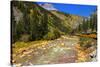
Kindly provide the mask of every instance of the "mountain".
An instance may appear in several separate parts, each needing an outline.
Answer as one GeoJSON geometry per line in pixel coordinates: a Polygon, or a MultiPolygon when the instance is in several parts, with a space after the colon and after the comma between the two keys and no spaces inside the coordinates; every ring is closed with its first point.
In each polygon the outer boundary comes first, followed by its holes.
{"type": "Polygon", "coordinates": [[[81,22],[82,24],[82,20],[85,18],[80,16],[68,14],[62,12],[56,11],[51,11],[51,13],[52,13],[56,16],[63,21],[64,21],[63,24],[65,24],[65,25],[70,27],[72,29],[78,28],[77,27],[81,22]]]}
{"type": "MultiPolygon", "coordinates": [[[[78,16],[64,13],[62,12],[56,11],[58,10],[54,8],[54,9],[53,11],[53,6],[51,10],[47,9],[46,9],[43,7],[42,7],[38,4],[34,2],[20,1],[12,1],[11,4],[11,9],[12,7],[11,11],[12,15],[11,13],[11,19],[12,23],[11,25],[12,29],[11,27],[12,31],[12,42],[21,41],[19,40],[24,41],[36,40],[45,39],[55,39],[61,36],[61,35],[68,34],[69,34],[73,32],[73,30],[75,30],[82,21],[83,17],[78,16]]],[[[43,6],[47,6],[49,9],[51,5],[49,4],[45,4],[47,5],[41,5],[43,6]]]]}
{"type": "Polygon", "coordinates": [[[39,4],[40,6],[47,10],[48,10],[56,16],[63,21],[64,21],[63,24],[65,24],[71,28],[75,28],[79,25],[80,22],[81,24],[82,20],[83,17],[69,14],[61,12],[58,11],[52,4],[48,3],[43,3],[45,4],[39,4]],[[71,20],[72,18],[72,22],[71,20]],[[78,21],[79,23],[77,23],[78,21]]]}

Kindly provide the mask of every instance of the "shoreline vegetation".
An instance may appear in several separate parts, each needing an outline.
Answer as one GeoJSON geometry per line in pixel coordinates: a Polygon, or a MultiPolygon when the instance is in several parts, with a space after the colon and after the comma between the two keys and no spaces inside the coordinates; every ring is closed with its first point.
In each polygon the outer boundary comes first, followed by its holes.
{"type": "Polygon", "coordinates": [[[94,10],[92,14],[88,17],[84,17],[72,15],[67,13],[64,13],[56,10],[47,10],[35,2],[19,1],[11,1],[11,13],[12,11],[11,18],[12,38],[12,45],[11,43],[12,49],[11,47],[12,51],[11,57],[12,57],[11,61],[12,65],[19,66],[37,65],[44,64],[53,64],[70,63],[89,62],[97,61],[97,10],[94,10]]]}

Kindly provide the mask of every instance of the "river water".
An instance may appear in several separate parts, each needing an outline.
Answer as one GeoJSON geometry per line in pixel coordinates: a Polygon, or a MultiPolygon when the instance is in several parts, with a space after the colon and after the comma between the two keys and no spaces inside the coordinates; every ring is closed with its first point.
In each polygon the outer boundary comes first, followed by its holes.
{"type": "MultiPolygon", "coordinates": [[[[37,48],[33,53],[33,51],[27,55],[26,55],[23,57],[17,58],[16,63],[20,65],[26,65],[24,66],[29,65],[33,65],[48,64],[54,64],[69,63],[73,63],[77,62],[78,58],[78,53],[80,53],[76,50],[75,46],[80,42],[80,38],[76,36],[70,37],[62,36],[61,38],[54,40],[53,40],[46,45],[46,46],[42,48],[43,47],[37,48]]],[[[32,49],[33,48],[29,49],[32,50],[32,49]]],[[[91,54],[93,54],[92,52],[91,54]]]]}

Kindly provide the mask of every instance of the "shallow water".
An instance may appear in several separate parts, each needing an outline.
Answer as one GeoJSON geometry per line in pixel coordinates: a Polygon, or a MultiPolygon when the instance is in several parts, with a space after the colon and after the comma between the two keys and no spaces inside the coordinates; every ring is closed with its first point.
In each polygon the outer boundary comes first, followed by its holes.
{"type": "MultiPolygon", "coordinates": [[[[80,41],[81,41],[79,37],[63,37],[65,38],[61,38],[54,40],[51,41],[44,47],[41,46],[35,49],[32,48],[27,51],[31,51],[31,52],[22,57],[18,57],[16,60],[16,63],[14,64],[18,64],[18,63],[22,65],[31,65],[46,64],[53,64],[68,63],[80,62],[87,61],[92,61],[92,60],[88,55],[88,57],[84,55],[84,56],[85,57],[81,57],[80,54],[83,52],[83,55],[85,52],[83,51],[85,50],[81,51],[81,53],[79,51],[81,50],[78,50],[74,47],[79,43],[80,45],[80,41]]],[[[93,40],[89,39],[87,39],[89,40],[93,42],[93,41],[96,42],[92,39],[93,40]]],[[[93,46],[94,48],[92,49],[96,49],[95,50],[97,49],[93,46]]],[[[93,54],[92,52],[89,53],[93,54]]],[[[85,42],[88,40],[84,41],[85,42]]]]}

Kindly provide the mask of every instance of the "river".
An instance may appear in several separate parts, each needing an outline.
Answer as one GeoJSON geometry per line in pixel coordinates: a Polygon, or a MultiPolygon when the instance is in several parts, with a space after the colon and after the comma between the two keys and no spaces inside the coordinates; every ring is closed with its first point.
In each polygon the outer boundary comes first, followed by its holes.
{"type": "MultiPolygon", "coordinates": [[[[21,57],[16,57],[18,58],[14,60],[16,61],[15,64],[20,65],[33,65],[48,64],[54,64],[69,63],[82,62],[82,61],[86,62],[84,61],[88,62],[86,60],[90,61],[89,55],[86,54],[86,56],[83,54],[85,54],[84,50],[82,51],[80,50],[82,49],[77,49],[76,47],[80,42],[80,37],[76,36],[63,36],[59,38],[51,41],[49,42],[44,46],[43,47],[41,46],[35,49],[31,47],[31,48],[26,51],[22,54],[21,53],[21,57]],[[83,55],[83,57],[80,56],[82,52],[83,55]],[[26,52],[27,54],[24,53],[26,52]],[[23,55],[25,56],[22,56],[23,55]],[[87,58],[89,59],[86,59],[87,58]]],[[[93,50],[92,52],[89,53],[93,54],[93,50]]],[[[95,49],[96,51],[96,48],[95,49]]]]}

